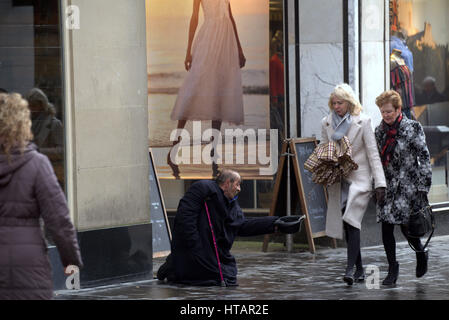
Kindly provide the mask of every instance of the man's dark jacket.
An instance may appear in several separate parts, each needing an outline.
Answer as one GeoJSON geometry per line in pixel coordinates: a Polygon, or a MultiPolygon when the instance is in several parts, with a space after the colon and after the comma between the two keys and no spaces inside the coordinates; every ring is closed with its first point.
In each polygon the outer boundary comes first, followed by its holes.
{"type": "Polygon", "coordinates": [[[213,241],[205,206],[206,201],[209,210],[211,222],[215,236],[224,280],[227,286],[237,285],[237,268],[235,259],[230,251],[236,236],[251,236],[265,234],[274,232],[274,222],[278,217],[266,217],[249,219],[245,218],[237,200],[229,200],[215,181],[208,180],[202,180],[193,184],[180,201],[174,223],[171,260],[173,275],[169,276],[169,280],[176,282],[193,285],[219,285],[221,280],[213,241]]]}

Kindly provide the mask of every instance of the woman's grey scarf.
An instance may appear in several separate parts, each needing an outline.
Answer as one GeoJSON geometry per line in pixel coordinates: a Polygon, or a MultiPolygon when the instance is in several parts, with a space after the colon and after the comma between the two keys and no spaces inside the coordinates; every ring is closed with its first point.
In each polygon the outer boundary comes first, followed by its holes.
{"type": "Polygon", "coordinates": [[[332,140],[337,141],[347,134],[352,122],[352,118],[350,113],[348,112],[342,117],[340,117],[334,110],[332,113],[332,128],[335,130],[332,136],[331,135],[332,140]]]}

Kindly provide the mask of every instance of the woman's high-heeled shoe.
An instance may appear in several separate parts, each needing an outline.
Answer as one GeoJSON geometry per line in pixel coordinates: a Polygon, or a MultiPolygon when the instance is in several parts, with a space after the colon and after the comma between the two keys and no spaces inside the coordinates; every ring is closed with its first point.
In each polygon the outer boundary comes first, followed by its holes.
{"type": "Polygon", "coordinates": [[[217,178],[217,177],[219,173],[218,165],[214,162],[212,162],[212,176],[214,179],[217,178]]]}
{"type": "Polygon", "coordinates": [[[219,173],[218,164],[216,163],[219,158],[219,157],[215,152],[215,148],[216,147],[212,148],[210,152],[210,156],[212,161],[212,178],[215,179],[218,175],[219,173]]]}
{"type": "Polygon", "coordinates": [[[172,174],[177,180],[180,179],[180,173],[179,166],[172,162],[171,159],[171,151],[174,146],[173,146],[168,153],[167,158],[167,164],[171,167],[172,171],[172,174]]]}

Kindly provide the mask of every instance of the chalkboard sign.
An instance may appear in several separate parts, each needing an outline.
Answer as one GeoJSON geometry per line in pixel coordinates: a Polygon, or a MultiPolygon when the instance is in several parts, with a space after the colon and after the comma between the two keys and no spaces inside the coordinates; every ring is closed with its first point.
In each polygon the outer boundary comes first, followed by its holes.
{"type": "MultiPolygon", "coordinates": [[[[307,234],[307,238],[311,252],[315,254],[315,249],[314,238],[325,236],[325,232],[327,208],[327,195],[323,186],[316,184],[312,181],[312,174],[304,168],[304,164],[316,147],[317,143],[316,138],[297,138],[283,141],[281,156],[280,159],[274,187],[272,204],[270,208],[270,216],[279,215],[287,210],[285,196],[287,193],[287,183],[290,188],[291,213],[298,214],[296,209],[300,206],[300,213],[306,215],[304,224],[307,234]],[[288,179],[287,169],[289,165],[294,168],[295,174],[295,178],[288,179]]],[[[265,235],[262,250],[267,252],[270,235],[265,235]]],[[[332,247],[336,248],[337,244],[335,239],[332,239],[332,247]]]]}
{"type": "Polygon", "coordinates": [[[304,164],[316,147],[317,143],[315,138],[303,138],[301,139],[295,139],[291,140],[291,149],[295,155],[294,158],[294,165],[296,177],[299,182],[299,197],[301,198],[302,210],[306,215],[311,231],[311,235],[313,238],[325,236],[327,205],[327,196],[324,187],[321,185],[314,183],[312,179],[312,173],[304,168],[304,164]]]}
{"type": "Polygon", "coordinates": [[[150,205],[150,220],[152,224],[152,235],[153,253],[153,257],[163,257],[168,255],[171,249],[170,245],[171,239],[171,235],[168,220],[162,195],[158,177],[155,170],[154,161],[151,150],[150,148],[149,157],[150,162],[149,183],[150,205]]]}

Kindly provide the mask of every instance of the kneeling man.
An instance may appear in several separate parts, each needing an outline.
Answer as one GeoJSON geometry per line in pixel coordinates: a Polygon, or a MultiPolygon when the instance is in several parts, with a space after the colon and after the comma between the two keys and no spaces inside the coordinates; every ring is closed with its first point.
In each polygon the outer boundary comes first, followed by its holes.
{"type": "Polygon", "coordinates": [[[298,231],[303,217],[298,217],[295,221],[287,220],[274,216],[255,218],[245,218],[237,200],[237,195],[240,191],[241,176],[235,171],[231,170],[223,170],[215,181],[209,180],[202,180],[194,183],[180,201],[178,207],[174,222],[171,252],[166,261],[160,268],[157,275],[158,279],[173,282],[191,285],[212,285],[237,286],[237,268],[235,258],[230,252],[236,236],[252,236],[273,233],[278,230],[287,233],[293,233],[298,231]]]}

